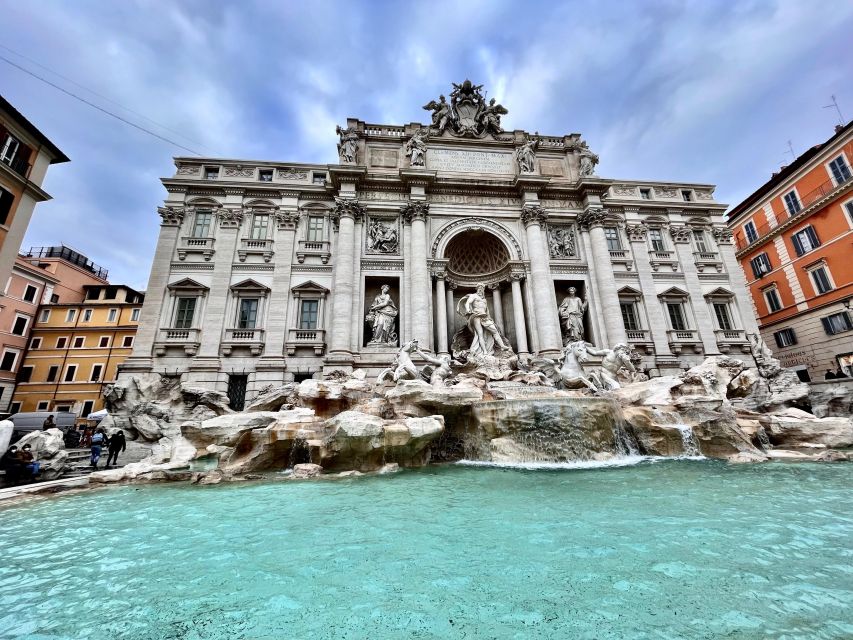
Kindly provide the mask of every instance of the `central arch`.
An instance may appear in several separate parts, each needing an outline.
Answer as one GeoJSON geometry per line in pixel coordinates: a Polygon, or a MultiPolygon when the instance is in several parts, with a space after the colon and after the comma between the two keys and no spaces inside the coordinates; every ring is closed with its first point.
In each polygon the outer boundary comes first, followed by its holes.
{"type": "Polygon", "coordinates": [[[448,243],[444,251],[444,256],[447,260],[447,270],[455,275],[471,277],[492,275],[504,269],[510,261],[510,257],[505,245],[494,235],[481,229],[470,229],[454,236],[448,243]]]}
{"type": "Polygon", "coordinates": [[[436,259],[447,258],[447,248],[450,242],[459,235],[472,231],[483,231],[494,237],[503,244],[511,261],[522,261],[522,252],[520,244],[514,235],[503,225],[485,218],[474,217],[455,220],[445,225],[437,232],[431,247],[431,258],[436,259]]]}

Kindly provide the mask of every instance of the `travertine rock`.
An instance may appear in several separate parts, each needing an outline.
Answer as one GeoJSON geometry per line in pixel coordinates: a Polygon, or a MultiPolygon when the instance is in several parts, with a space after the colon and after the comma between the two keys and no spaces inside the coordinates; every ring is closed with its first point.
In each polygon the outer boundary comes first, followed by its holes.
{"type": "Polygon", "coordinates": [[[469,408],[473,405],[483,400],[483,391],[478,386],[463,384],[447,387],[433,386],[424,381],[416,380],[402,381],[385,392],[385,396],[396,412],[401,415],[416,416],[424,416],[439,413],[451,412],[459,408],[469,408]]]}
{"type": "Polygon", "coordinates": [[[728,392],[727,394],[729,398],[741,398],[749,396],[755,389],[761,378],[757,369],[750,368],[743,371],[731,380],[728,385],[728,392]]]}
{"type": "Polygon", "coordinates": [[[813,414],[819,418],[830,417],[846,417],[853,416],[853,379],[848,379],[832,382],[825,382],[809,385],[809,402],[813,414]]]}
{"type": "Polygon", "coordinates": [[[298,464],[294,466],[293,471],[290,477],[294,479],[304,479],[317,477],[321,475],[323,471],[322,466],[315,464],[306,463],[302,464],[298,464]]]}
{"type": "Polygon", "coordinates": [[[761,418],[761,423],[770,438],[771,443],[775,446],[792,447],[800,447],[819,444],[832,448],[844,448],[853,446],[853,419],[839,417],[817,418],[804,412],[800,416],[790,410],[784,415],[766,415],[761,418]]]}
{"type": "Polygon", "coordinates": [[[44,431],[34,431],[27,434],[14,444],[21,448],[28,443],[31,447],[35,462],[40,463],[40,473],[38,477],[41,480],[54,480],[70,469],[66,461],[68,454],[65,448],[62,430],[55,428],[44,431]]]}
{"type": "Polygon", "coordinates": [[[769,459],[765,454],[758,452],[744,451],[729,455],[727,458],[728,463],[736,464],[765,462],[769,459]]]}
{"type": "Polygon", "coordinates": [[[245,409],[246,412],[269,411],[278,411],[282,409],[290,409],[296,401],[295,393],[297,388],[296,383],[290,383],[282,386],[272,388],[257,396],[245,409]]]}

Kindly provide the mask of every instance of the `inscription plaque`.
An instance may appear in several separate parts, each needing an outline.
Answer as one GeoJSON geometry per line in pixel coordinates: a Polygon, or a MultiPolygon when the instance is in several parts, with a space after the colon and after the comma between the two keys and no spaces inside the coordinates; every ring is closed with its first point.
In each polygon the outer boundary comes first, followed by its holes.
{"type": "Polygon", "coordinates": [[[514,174],[515,170],[512,154],[503,152],[479,151],[448,149],[440,149],[428,148],[426,156],[427,168],[439,171],[483,173],[514,174]]]}

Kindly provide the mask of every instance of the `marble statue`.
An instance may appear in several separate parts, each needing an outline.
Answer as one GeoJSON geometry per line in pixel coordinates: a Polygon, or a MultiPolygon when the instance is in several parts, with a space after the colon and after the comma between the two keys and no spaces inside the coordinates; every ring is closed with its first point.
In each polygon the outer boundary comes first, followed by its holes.
{"type": "Polygon", "coordinates": [[[444,386],[446,380],[453,375],[451,367],[451,359],[449,355],[442,355],[432,356],[418,349],[417,352],[422,358],[434,366],[431,372],[429,381],[432,386],[444,386]]]}
{"type": "Polygon", "coordinates": [[[551,258],[564,258],[577,257],[574,230],[570,227],[549,226],[548,233],[548,241],[551,258]]]}
{"type": "Polygon", "coordinates": [[[444,95],[441,95],[439,101],[432,100],[427,105],[423,106],[424,110],[432,111],[432,126],[436,128],[439,134],[443,133],[447,127],[451,123],[452,115],[451,106],[447,103],[444,95]]]}
{"type": "Polygon", "coordinates": [[[495,134],[503,133],[500,120],[501,116],[509,113],[501,104],[497,104],[494,97],[489,102],[488,106],[484,109],[480,117],[480,121],[484,132],[495,134]]]}
{"type": "Polygon", "coordinates": [[[387,224],[377,220],[372,220],[367,232],[367,244],[370,251],[381,253],[396,253],[398,249],[398,234],[397,230],[393,224],[387,224]]]}
{"type": "Polygon", "coordinates": [[[485,284],[479,283],[475,292],[462,297],[457,305],[457,313],[465,317],[467,321],[467,325],[474,337],[468,350],[470,355],[492,355],[496,345],[502,351],[506,351],[510,348],[505,344],[495,323],[490,316],[485,295],[485,284]]]}
{"type": "Polygon", "coordinates": [[[581,177],[593,176],[595,172],[595,167],[599,161],[599,157],[590,150],[586,142],[581,142],[580,147],[580,151],[579,172],[581,177]]]}
{"type": "Polygon", "coordinates": [[[339,158],[342,163],[355,164],[357,161],[358,143],[359,137],[355,129],[351,127],[344,129],[337,125],[336,131],[340,139],[338,146],[339,158]]]}
{"type": "Polygon", "coordinates": [[[538,143],[538,139],[528,140],[515,150],[515,154],[520,173],[533,173],[535,170],[535,154],[538,143]]]}
{"type": "Polygon", "coordinates": [[[599,369],[591,373],[590,379],[599,391],[613,390],[621,388],[618,378],[621,370],[626,370],[629,378],[638,372],[631,360],[631,351],[626,343],[618,343],[611,349],[595,349],[590,347],[586,349],[589,354],[602,357],[602,363],[599,369]]]}
{"type": "Polygon", "coordinates": [[[582,300],[576,296],[576,288],[571,286],[568,290],[568,295],[563,300],[559,308],[559,315],[564,327],[568,342],[582,341],[584,338],[584,328],[583,317],[588,305],[586,298],[582,300]]]}
{"type": "Polygon", "coordinates": [[[365,319],[372,324],[373,332],[369,345],[397,345],[397,335],[394,329],[395,320],[399,312],[389,293],[390,289],[389,285],[382,285],[380,293],[375,298],[365,319]]]}
{"type": "Polygon", "coordinates": [[[563,347],[560,360],[553,360],[549,358],[537,357],[531,358],[530,367],[541,372],[556,385],[566,389],[588,389],[595,392],[596,387],[586,374],[582,365],[588,358],[587,345],[582,340],[569,343],[563,347]]]}
{"type": "Polygon", "coordinates": [[[428,130],[421,128],[413,134],[411,138],[406,142],[405,148],[406,156],[410,158],[410,163],[413,167],[418,166],[422,167],[425,166],[425,156],[427,148],[427,142],[429,135],[428,130]]]}
{"type": "Polygon", "coordinates": [[[404,380],[416,380],[420,378],[419,370],[413,362],[410,355],[419,349],[418,339],[414,339],[405,344],[399,349],[392,365],[381,372],[377,378],[377,383],[383,383],[386,379],[390,379],[395,383],[404,380]]]}

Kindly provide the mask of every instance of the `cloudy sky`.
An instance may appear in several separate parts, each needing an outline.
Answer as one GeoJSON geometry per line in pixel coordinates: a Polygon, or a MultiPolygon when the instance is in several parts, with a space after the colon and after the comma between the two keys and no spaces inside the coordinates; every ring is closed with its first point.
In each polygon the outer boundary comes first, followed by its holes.
{"type": "MultiPolygon", "coordinates": [[[[503,125],[551,135],[580,131],[600,157],[599,174],[608,177],[716,183],[719,201],[735,205],[790,159],[788,139],[798,154],[829,137],[838,121],[836,111],[822,108],[834,93],[846,118],[853,116],[853,3],[848,0],[687,1],[549,2],[482,0],[413,2],[156,0],[48,1],[0,0],[3,22],[0,55],[89,100],[204,155],[303,162],[336,162],[334,126],[350,116],[373,122],[400,124],[429,119],[420,106],[469,76],[509,109],[503,125]]],[[[23,246],[67,243],[110,269],[112,281],[145,288],[159,226],[156,208],[166,194],[158,179],[173,172],[172,156],[190,154],[87,107],[0,60],[0,92],[73,159],[50,170],[45,187],[55,199],[38,206],[23,246]]]]}

